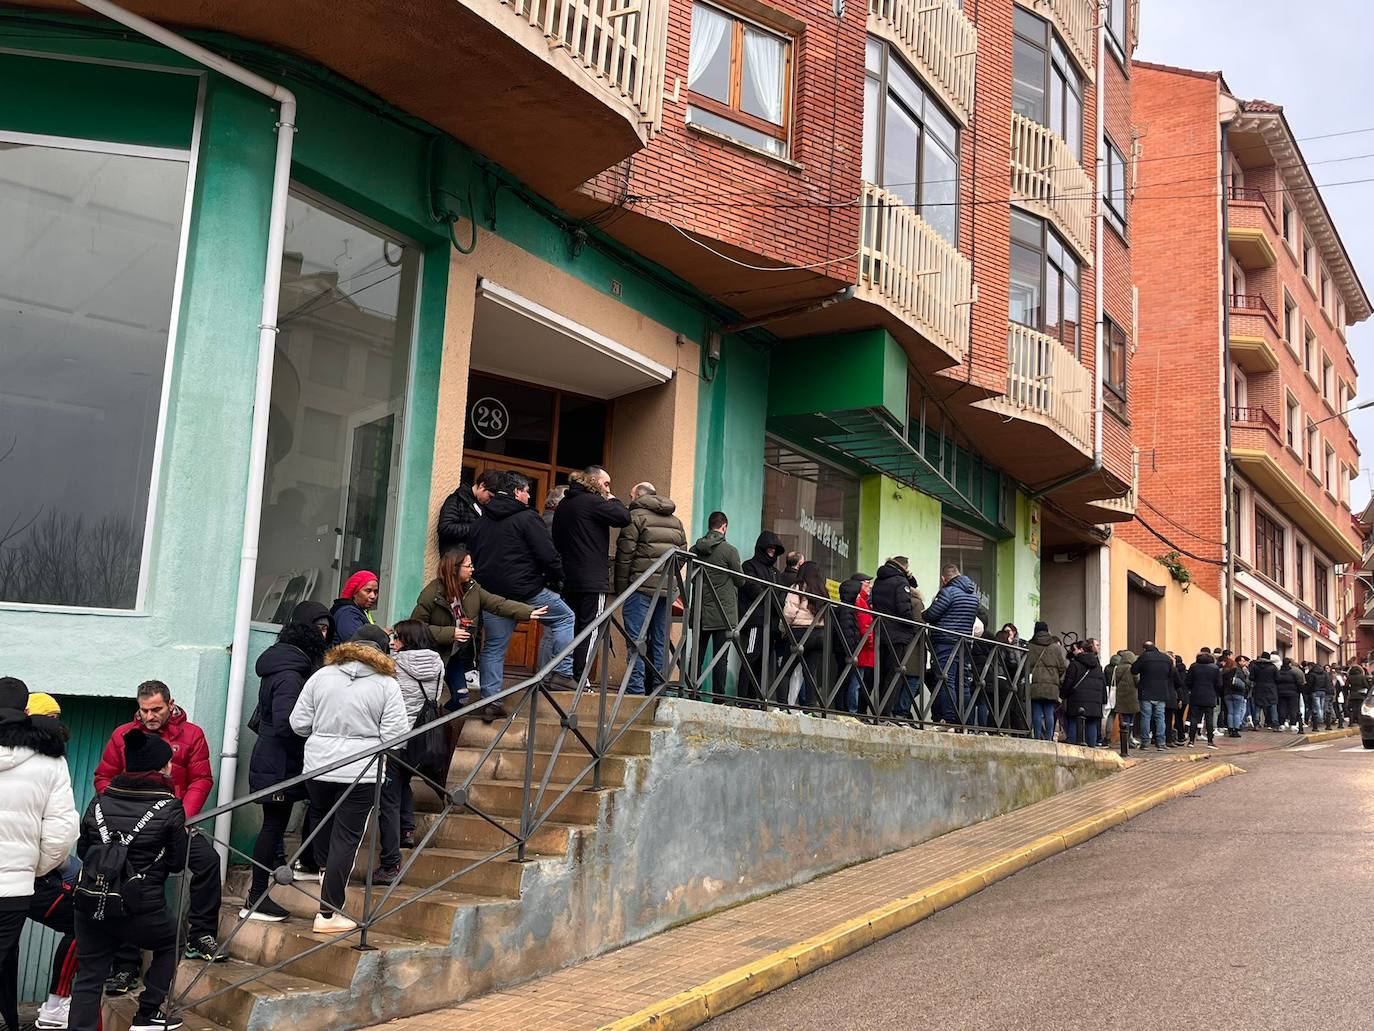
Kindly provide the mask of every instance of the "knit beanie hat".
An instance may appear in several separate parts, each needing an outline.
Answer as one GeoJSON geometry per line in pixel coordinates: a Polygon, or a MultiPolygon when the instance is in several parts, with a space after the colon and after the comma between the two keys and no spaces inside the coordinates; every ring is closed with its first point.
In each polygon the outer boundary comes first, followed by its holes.
{"type": "MultiPolygon", "coordinates": [[[[298,624],[314,624],[330,622],[330,612],[323,604],[313,601],[304,601],[295,606],[290,617],[290,622],[298,624]]],[[[354,593],[362,585],[354,586],[354,593]]],[[[346,596],[351,598],[351,594],[346,596]]]]}
{"type": "Polygon", "coordinates": [[[375,573],[365,570],[360,570],[348,578],[339,597],[352,601],[357,592],[370,581],[378,581],[379,579],[375,573]]]}
{"type": "Polygon", "coordinates": [[[27,711],[30,716],[38,716],[61,717],[61,711],[59,703],[48,693],[32,693],[28,696],[27,711]]]}
{"type": "Polygon", "coordinates": [[[29,696],[29,692],[26,683],[16,677],[0,677],[0,710],[16,710],[22,715],[26,708],[29,696]]]}
{"type": "Polygon", "coordinates": [[[1037,621],[1034,625],[1034,633],[1049,633],[1049,624],[1045,621],[1037,621]]]}
{"type": "Polygon", "coordinates": [[[351,638],[351,642],[370,644],[385,654],[390,654],[390,637],[383,629],[371,624],[365,624],[357,630],[351,638]]]}
{"type": "Polygon", "coordinates": [[[132,773],[161,771],[173,758],[173,749],[159,736],[147,733],[140,728],[134,727],[123,735],[126,771],[132,773]]]}

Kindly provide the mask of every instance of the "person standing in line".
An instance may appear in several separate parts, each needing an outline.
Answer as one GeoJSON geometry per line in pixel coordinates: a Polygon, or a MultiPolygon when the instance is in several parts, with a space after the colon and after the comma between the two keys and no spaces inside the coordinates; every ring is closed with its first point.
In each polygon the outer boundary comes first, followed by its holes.
{"type": "MultiPolygon", "coordinates": [[[[573,659],[569,649],[574,636],[574,613],[551,585],[561,584],[564,574],[563,563],[540,516],[529,507],[529,482],[513,472],[502,476],[471,536],[470,555],[476,569],[482,570],[483,586],[499,596],[546,610],[541,618],[550,638],[551,655],[564,655],[548,678],[549,685],[559,689],[573,689],[573,659]]],[[[487,608],[479,659],[481,696],[489,699],[503,690],[505,655],[517,621],[487,608]]],[[[480,713],[484,723],[507,716],[501,703],[489,703],[480,713]]]]}
{"type": "Polygon", "coordinates": [[[1174,690],[1174,665],[1171,659],[1157,648],[1154,642],[1146,641],[1139,658],[1129,667],[1138,679],[1138,691],[1142,712],[1141,747],[1149,747],[1152,736],[1155,749],[1163,752],[1166,747],[1165,716],[1167,703],[1174,690]]]}
{"type": "Polygon", "coordinates": [[[870,591],[869,604],[878,618],[878,625],[874,632],[875,656],[873,694],[883,707],[879,717],[905,719],[916,717],[925,718],[923,713],[912,710],[923,687],[927,656],[927,643],[917,641],[925,611],[918,583],[910,572],[908,556],[897,555],[890,558],[879,568],[870,591]]]}
{"type": "Polygon", "coordinates": [[[1314,732],[1327,719],[1326,706],[1331,686],[1330,677],[1325,666],[1321,664],[1312,664],[1309,668],[1307,683],[1310,701],[1307,723],[1314,732]]]}
{"type": "Polygon", "coordinates": [[[1060,691],[1069,667],[1068,660],[1061,640],[1052,634],[1046,621],[1037,621],[1034,626],[1034,632],[1027,647],[1027,662],[1030,672],[1030,695],[1032,711],[1032,737],[1037,740],[1053,741],[1055,737],[1055,711],[1060,701],[1060,691]]]}
{"type": "Polygon", "coordinates": [[[961,639],[971,637],[980,607],[977,588],[971,579],[961,573],[957,565],[951,563],[943,566],[941,573],[941,587],[925,612],[925,621],[938,629],[931,636],[942,683],[936,705],[936,714],[951,723],[958,722],[963,708],[963,662],[955,658],[961,639]]]}
{"type": "Polygon", "coordinates": [[[770,674],[764,667],[774,665],[771,661],[765,664],[765,653],[771,658],[775,653],[769,650],[776,625],[774,602],[771,592],[783,582],[776,563],[784,551],[783,541],[774,533],[766,530],[757,535],[753,557],[742,561],[742,571],[745,577],[740,581],[738,599],[740,612],[745,616],[742,628],[744,661],[741,665],[737,690],[739,696],[762,704],[769,692],[770,674]]]}
{"type": "Polygon", "coordinates": [[[1214,716],[1216,701],[1220,696],[1222,675],[1210,650],[1204,647],[1186,674],[1189,694],[1190,720],[1188,743],[1190,747],[1196,744],[1198,729],[1205,724],[1206,746],[1213,749],[1217,747],[1214,741],[1215,729],[1214,716]]]}
{"type": "Polygon", "coordinates": [[[1065,720],[1068,744],[1083,744],[1088,747],[1098,747],[1100,724],[1107,699],[1107,691],[1104,673],[1097,650],[1097,641],[1089,638],[1070,660],[1061,690],[1065,705],[1065,720]],[[1080,742],[1078,736],[1080,717],[1083,723],[1085,739],[1080,742]]]}
{"type": "Polygon", "coordinates": [[[101,787],[82,818],[77,853],[83,864],[75,889],[75,927],[79,960],[73,986],[68,1027],[73,1031],[96,1031],[101,1021],[101,987],[119,956],[146,950],[152,953],[135,1017],[128,1031],[160,1031],[182,1027],[182,1018],[169,1016],[162,1010],[176,966],[177,922],[165,901],[166,877],[185,868],[190,844],[186,829],[186,814],[177,789],[173,747],[165,737],[136,726],[125,726],[119,740],[120,770],[101,787]],[[100,876],[111,863],[115,834],[127,847],[121,913],[111,913],[107,889],[100,876]],[[129,880],[127,871],[134,871],[138,878],[129,880]]]}
{"type": "Polygon", "coordinates": [[[712,700],[724,701],[726,695],[728,666],[726,654],[731,635],[739,621],[739,580],[734,574],[742,574],[742,567],[738,552],[727,540],[728,520],[723,512],[715,511],[708,516],[708,533],[692,545],[692,552],[708,566],[699,582],[702,594],[700,605],[700,639],[697,643],[698,669],[704,668],[707,661],[706,644],[711,644],[711,657],[722,656],[712,669],[712,700]]]}
{"type": "Polygon", "coordinates": [[[1230,669],[1223,671],[1223,684],[1224,696],[1227,713],[1227,735],[1231,738],[1241,738],[1250,689],[1248,668],[1250,660],[1242,654],[1234,659],[1234,664],[1230,669]]]}
{"type": "Polygon", "coordinates": [[[1299,668],[1295,665],[1290,657],[1284,657],[1277,679],[1279,709],[1284,732],[1301,732],[1301,722],[1300,701],[1305,681],[1299,668]]]}
{"type": "MultiPolygon", "coordinates": [[[[552,530],[553,543],[560,556],[563,570],[563,597],[574,616],[574,637],[591,624],[604,609],[610,584],[611,530],[626,527],[630,520],[629,508],[612,494],[610,473],[599,466],[590,466],[571,475],[566,495],[554,515],[552,530]]],[[[594,633],[578,646],[572,657],[571,677],[580,682],[596,642],[594,633]]]]}
{"type": "Polygon", "coordinates": [[[782,572],[781,581],[784,586],[790,586],[796,583],[801,565],[806,561],[804,554],[799,551],[788,551],[785,556],[784,565],[782,572]]]}
{"type": "MultiPolygon", "coordinates": [[[[325,656],[325,665],[307,680],[289,718],[294,733],[306,738],[303,763],[306,774],[403,735],[410,729],[387,634],[377,627],[362,627],[353,640],[332,648],[325,656]]],[[[335,934],[353,931],[358,925],[343,913],[347,884],[373,803],[376,782],[382,774],[384,758],[380,753],[317,775],[308,785],[312,812],[317,831],[313,842],[317,867],[323,870],[319,911],[312,926],[315,933],[335,934]]]]}
{"type": "Polygon", "coordinates": [[[546,495],[543,507],[542,518],[547,528],[552,532],[555,515],[559,506],[566,496],[569,488],[567,484],[559,484],[551,488],[546,495]]]}
{"type": "Polygon", "coordinates": [[[469,549],[471,534],[484,508],[489,502],[503,474],[493,469],[487,469],[478,475],[471,486],[461,485],[443,502],[437,520],[436,529],[438,552],[441,557],[454,548],[469,549]]]}
{"type": "MultiPolygon", "coordinates": [[[[630,521],[617,538],[615,568],[615,592],[622,595],[666,553],[686,547],[686,535],[682,524],[675,514],[676,506],[672,499],[658,495],[653,484],[646,481],[635,485],[631,492],[630,521]]],[[[647,579],[623,605],[624,627],[631,646],[644,637],[644,650],[635,659],[626,690],[631,694],[644,694],[653,689],[663,670],[667,616],[671,605],[671,584],[664,584],[665,573],[661,571],[647,579]],[[646,658],[653,667],[653,671],[646,671],[646,658]]]]}
{"type": "Polygon", "coordinates": [[[1186,735],[1186,716],[1187,702],[1186,667],[1181,656],[1169,650],[1167,654],[1173,663],[1171,674],[1172,692],[1170,697],[1166,702],[1166,747],[1184,747],[1186,735]]]}
{"type": "MultiPolygon", "coordinates": [[[[289,623],[282,627],[276,642],[263,652],[254,666],[260,683],[257,706],[259,725],[249,764],[249,790],[257,793],[299,775],[303,769],[304,741],[292,730],[289,718],[306,680],[323,665],[330,628],[329,612],[319,603],[307,601],[295,606],[289,623]]],[[[262,824],[253,849],[251,884],[239,917],[268,922],[282,922],[290,913],[268,895],[270,874],[278,866],[287,826],[296,803],[307,799],[305,785],[276,793],[261,802],[262,824]]],[[[298,859],[298,868],[303,875],[315,874],[317,868],[303,856],[298,859]]]]}
{"type": "Polygon", "coordinates": [[[827,594],[825,581],[818,562],[804,562],[798,570],[797,579],[786,596],[783,617],[791,632],[795,646],[801,650],[801,656],[790,655],[781,678],[779,703],[792,707],[799,705],[806,710],[822,705],[827,678],[824,669],[824,636],[828,631],[824,601],[827,594]],[[800,670],[800,690],[794,694],[790,687],[800,670]]]}
{"type": "Polygon", "coordinates": [[[1271,654],[1266,650],[1249,665],[1251,688],[1251,696],[1256,710],[1255,727],[1258,731],[1261,714],[1270,732],[1278,732],[1279,726],[1278,703],[1279,703],[1278,670],[1271,658],[1271,654]]]}
{"type": "Polygon", "coordinates": [[[377,624],[374,613],[379,597],[379,581],[376,574],[366,570],[360,570],[348,578],[344,585],[339,598],[334,601],[330,610],[330,615],[334,622],[336,637],[330,644],[350,641],[361,626],[377,624]]]}
{"type": "Polygon", "coordinates": [[[836,609],[836,656],[842,668],[848,667],[844,698],[836,707],[854,715],[858,715],[860,698],[864,684],[864,672],[863,655],[866,650],[869,656],[868,669],[872,669],[873,635],[867,633],[872,624],[871,610],[864,597],[869,593],[871,579],[864,573],[856,572],[839,585],[838,594],[842,606],[836,609]]]}
{"type": "Polygon", "coordinates": [[[1129,649],[1123,649],[1118,655],[1118,661],[1114,669],[1113,678],[1115,688],[1114,711],[1118,721],[1122,755],[1128,754],[1130,746],[1138,743],[1133,740],[1134,723],[1141,710],[1139,691],[1139,676],[1131,671],[1138,657],[1129,649]]]}
{"type": "Polygon", "coordinates": [[[19,941],[36,893],[36,882],[61,866],[78,837],[78,821],[66,759],[66,739],[55,721],[28,716],[29,690],[18,678],[4,677],[0,679],[0,1017],[11,1031],[19,1031],[18,997],[19,941]]]}
{"type": "Polygon", "coordinates": [[[1357,724],[1364,701],[1369,692],[1370,682],[1368,675],[1362,665],[1357,662],[1351,664],[1347,670],[1346,710],[1347,716],[1353,725],[1357,724]]]}

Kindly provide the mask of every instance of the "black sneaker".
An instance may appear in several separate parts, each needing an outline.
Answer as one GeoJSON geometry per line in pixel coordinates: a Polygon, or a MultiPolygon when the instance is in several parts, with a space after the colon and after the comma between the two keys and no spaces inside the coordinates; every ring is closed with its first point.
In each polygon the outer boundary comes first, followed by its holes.
{"type": "Polygon", "coordinates": [[[400,877],[400,870],[399,866],[383,866],[373,871],[372,878],[373,884],[388,885],[395,883],[400,877]]]}
{"type": "Polygon", "coordinates": [[[160,1008],[151,1014],[139,1014],[129,1026],[129,1031],[173,1031],[183,1026],[184,1022],[179,1016],[169,1016],[160,1008]]]}
{"type": "Polygon", "coordinates": [[[188,959],[197,959],[209,962],[223,962],[227,957],[222,954],[220,944],[214,936],[209,934],[202,934],[191,937],[188,941],[183,956],[188,959]]]}
{"type": "Polygon", "coordinates": [[[401,839],[400,848],[408,850],[413,850],[416,846],[416,841],[413,832],[403,834],[401,839]]]}
{"type": "Polygon", "coordinates": [[[266,922],[278,922],[285,921],[290,915],[289,911],[277,903],[268,895],[257,897],[250,895],[245,901],[245,906],[239,910],[239,918],[266,922]]]}
{"type": "Polygon", "coordinates": [[[478,714],[483,722],[488,724],[496,720],[506,718],[508,714],[503,704],[499,702],[492,702],[483,707],[478,714]]]}
{"type": "Polygon", "coordinates": [[[118,970],[105,980],[104,987],[104,994],[108,996],[126,995],[138,989],[140,983],[138,974],[134,971],[118,970]]]}
{"type": "Polygon", "coordinates": [[[322,880],[322,873],[318,867],[299,858],[292,867],[293,881],[311,881],[318,882],[322,880]]]}

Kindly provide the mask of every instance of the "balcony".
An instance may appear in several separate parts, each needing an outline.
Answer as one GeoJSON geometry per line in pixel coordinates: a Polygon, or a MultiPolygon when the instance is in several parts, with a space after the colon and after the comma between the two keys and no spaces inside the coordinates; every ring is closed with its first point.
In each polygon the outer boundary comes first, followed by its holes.
{"type": "Polygon", "coordinates": [[[1276,419],[1263,408],[1255,407],[1234,407],[1232,411],[1232,421],[1234,426],[1251,426],[1267,430],[1277,440],[1282,440],[1280,427],[1276,419]]]}
{"type": "Polygon", "coordinates": [[[973,108],[974,74],[977,45],[977,31],[958,4],[951,0],[869,0],[868,31],[896,46],[906,59],[939,94],[942,100],[963,124],[967,124],[973,108]]]}
{"type": "Polygon", "coordinates": [[[1097,507],[1112,513],[1118,514],[1128,518],[1134,516],[1138,506],[1139,492],[1140,458],[1139,448],[1133,448],[1131,462],[1131,483],[1129,491],[1121,497],[1098,500],[1092,503],[1097,507]]]}
{"type": "Polygon", "coordinates": [[[1061,137],[1046,127],[1017,113],[1011,115],[1011,193],[1013,201],[1052,222],[1086,264],[1092,264],[1095,200],[1095,190],[1092,180],[1061,137]]]}
{"type": "Polygon", "coordinates": [[[1093,452],[1093,424],[1094,386],[1092,377],[1073,354],[1054,338],[1016,323],[1010,323],[1008,333],[1008,371],[1005,397],[989,399],[982,406],[1005,417],[1031,421],[1050,428],[1085,455],[1093,452]]]}
{"type": "Polygon", "coordinates": [[[1096,46],[1095,35],[1098,22],[1099,4],[1094,0],[1016,0],[1019,4],[1042,18],[1048,17],[1068,45],[1069,51],[1088,78],[1092,80],[1095,64],[1096,46]]]}
{"type": "Polygon", "coordinates": [[[1232,186],[1229,190],[1230,203],[1228,213],[1227,236],[1229,250],[1239,265],[1246,270],[1252,270],[1273,267],[1277,261],[1277,252],[1273,241],[1277,239],[1278,231],[1266,194],[1255,188],[1232,186]]]}
{"type": "Polygon", "coordinates": [[[856,297],[887,309],[958,363],[967,355],[972,283],[971,263],[899,198],[877,186],[864,183],[860,228],[860,257],[856,297]]]}
{"type": "Polygon", "coordinates": [[[1276,317],[1271,307],[1262,294],[1231,294],[1230,306],[1233,312],[1244,314],[1260,315],[1268,319],[1271,323],[1275,323],[1276,317]]]}

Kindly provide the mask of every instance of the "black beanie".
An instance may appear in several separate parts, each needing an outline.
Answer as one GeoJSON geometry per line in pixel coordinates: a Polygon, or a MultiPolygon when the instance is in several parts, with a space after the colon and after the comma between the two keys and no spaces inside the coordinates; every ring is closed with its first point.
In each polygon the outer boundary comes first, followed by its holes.
{"type": "Polygon", "coordinates": [[[300,624],[315,624],[323,622],[327,623],[331,621],[329,610],[320,603],[312,601],[304,601],[295,606],[290,617],[290,622],[300,624]]]}
{"type": "Polygon", "coordinates": [[[20,715],[24,714],[28,705],[29,691],[25,682],[16,677],[0,677],[0,710],[17,710],[20,715]]]}
{"type": "Polygon", "coordinates": [[[131,773],[138,773],[160,771],[170,762],[173,756],[173,749],[159,736],[147,733],[142,729],[135,727],[124,733],[125,770],[131,773]]]}
{"type": "Polygon", "coordinates": [[[1047,622],[1043,621],[1037,621],[1034,625],[1034,633],[1049,632],[1049,626],[1047,622]]]}
{"type": "Polygon", "coordinates": [[[351,642],[371,644],[385,654],[390,654],[390,638],[384,630],[372,624],[364,624],[352,635],[351,642]]]}

